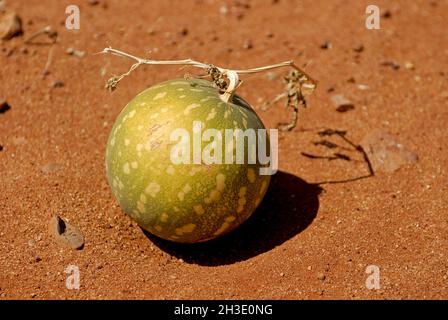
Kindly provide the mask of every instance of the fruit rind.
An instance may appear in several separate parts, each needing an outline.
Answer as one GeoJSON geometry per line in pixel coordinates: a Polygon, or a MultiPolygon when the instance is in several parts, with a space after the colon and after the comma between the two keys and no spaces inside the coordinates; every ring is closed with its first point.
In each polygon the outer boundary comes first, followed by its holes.
{"type": "MultiPolygon", "coordinates": [[[[179,242],[190,243],[205,241],[224,235],[237,227],[249,217],[260,203],[269,185],[270,176],[258,174],[262,166],[258,162],[254,164],[173,164],[170,158],[170,150],[176,142],[170,141],[170,134],[177,128],[186,129],[193,137],[193,122],[200,121],[203,125],[202,132],[209,128],[222,129],[264,129],[264,125],[250,106],[242,99],[235,94],[231,103],[225,103],[220,99],[218,90],[209,81],[193,79],[175,79],[158,84],[143,91],[127,104],[118,117],[109,136],[106,153],[106,170],[109,183],[114,194],[124,211],[142,227],[151,233],[163,239],[179,242]]],[[[202,142],[202,148],[209,142],[202,142]]]]}

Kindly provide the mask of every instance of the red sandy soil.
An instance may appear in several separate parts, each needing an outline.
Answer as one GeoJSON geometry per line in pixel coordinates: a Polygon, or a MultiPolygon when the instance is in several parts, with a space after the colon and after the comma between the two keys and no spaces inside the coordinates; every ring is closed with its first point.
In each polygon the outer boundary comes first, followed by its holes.
{"type": "MultiPolygon", "coordinates": [[[[448,274],[447,153],[448,1],[374,1],[384,11],[380,30],[366,30],[365,9],[372,1],[319,1],[313,0],[239,1],[250,4],[249,9],[232,1],[135,1],[99,0],[99,5],[90,5],[87,1],[7,0],[7,9],[16,11],[23,19],[24,35],[2,43],[0,55],[0,96],[6,99],[11,108],[0,115],[0,241],[0,298],[5,299],[97,299],[114,298],[187,299],[200,298],[223,299],[255,298],[292,299],[355,299],[448,298],[448,274]],[[161,59],[191,58],[233,68],[247,68],[293,59],[319,81],[319,88],[308,100],[309,108],[301,111],[298,127],[290,133],[280,133],[280,173],[276,176],[260,209],[240,229],[218,241],[190,248],[161,242],[147,235],[122,212],[112,195],[105,178],[104,157],[107,138],[117,114],[130,99],[146,87],[185,74],[177,67],[140,67],[111,94],[103,88],[108,77],[126,71],[132,62],[126,59],[94,54],[108,45],[138,55],[161,59]],[[344,183],[314,185],[319,181],[347,179],[366,175],[367,169],[359,154],[351,152],[356,161],[309,159],[300,153],[327,154],[333,152],[311,143],[319,139],[316,132],[322,127],[347,130],[347,136],[357,144],[372,130],[378,129],[388,133],[420,157],[417,163],[403,166],[395,172],[378,172],[372,177],[344,183]],[[81,229],[86,239],[84,250],[77,251],[61,246],[49,236],[47,230],[50,217],[56,213],[81,229]],[[42,73],[50,47],[46,45],[24,45],[24,38],[47,25],[55,27],[59,34],[48,76],[43,80],[42,73]],[[77,3],[81,10],[81,28],[78,32],[65,29],[65,6],[77,3]],[[69,265],[79,265],[82,285],[79,290],[67,290],[65,268],[69,265]],[[366,289],[366,268],[376,264],[381,271],[380,290],[366,289]],[[342,94],[353,102],[355,109],[340,114],[330,99],[334,94],[342,94]],[[68,47],[87,52],[82,58],[65,54],[68,47]],[[393,61],[401,66],[397,71],[381,63],[393,61]],[[64,87],[52,88],[53,81],[63,81],[64,87]],[[226,15],[219,11],[225,2],[229,8],[226,15]],[[325,41],[332,43],[329,49],[320,48],[325,41]],[[415,69],[405,68],[405,62],[413,62],[415,69]],[[359,90],[358,84],[369,85],[368,90],[359,90]],[[253,48],[244,48],[249,38],[253,48]],[[353,51],[361,45],[365,46],[362,52],[353,51]]],[[[239,93],[257,109],[266,100],[281,92],[283,70],[277,70],[277,79],[269,80],[265,74],[245,78],[239,93]]],[[[267,127],[272,128],[289,119],[290,112],[279,105],[258,113],[267,127]]]]}

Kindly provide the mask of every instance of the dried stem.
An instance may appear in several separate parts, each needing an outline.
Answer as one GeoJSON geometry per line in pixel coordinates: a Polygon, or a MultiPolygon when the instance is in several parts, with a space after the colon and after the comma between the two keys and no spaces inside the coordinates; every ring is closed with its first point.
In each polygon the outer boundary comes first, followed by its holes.
{"type": "Polygon", "coordinates": [[[51,46],[48,53],[47,60],[42,73],[42,77],[44,78],[50,73],[49,69],[51,65],[53,58],[54,45],[57,43],[58,34],[51,26],[47,26],[43,28],[30,35],[27,39],[25,39],[24,43],[29,44],[33,44],[32,41],[38,37],[42,35],[46,35],[50,41],[43,44],[47,44],[51,46]]]}
{"type": "Polygon", "coordinates": [[[177,60],[154,60],[144,59],[109,47],[104,49],[101,53],[108,53],[114,55],[128,58],[136,61],[127,72],[119,76],[115,76],[109,80],[106,86],[109,90],[114,90],[119,82],[126,76],[127,76],[134,70],[141,65],[145,64],[150,65],[178,65],[191,66],[207,70],[207,74],[211,75],[215,83],[222,90],[221,99],[226,102],[230,100],[236,89],[240,85],[239,75],[256,73],[283,67],[291,67],[296,71],[297,79],[300,89],[306,89],[310,94],[316,87],[316,81],[314,80],[298,67],[292,61],[288,61],[272,65],[249,69],[237,70],[228,69],[196,61],[191,59],[177,60]],[[228,82],[224,82],[223,86],[223,77],[227,78],[228,82]]]}
{"type": "Polygon", "coordinates": [[[51,65],[53,57],[54,46],[53,44],[50,48],[48,55],[47,60],[42,73],[42,77],[45,78],[49,73],[50,72],[49,69],[51,65]]]}
{"type": "Polygon", "coordinates": [[[28,38],[23,42],[27,44],[31,43],[31,41],[43,34],[47,35],[51,42],[48,44],[53,44],[56,42],[57,38],[57,32],[53,30],[51,26],[47,26],[37,31],[28,37],[28,38]]]}

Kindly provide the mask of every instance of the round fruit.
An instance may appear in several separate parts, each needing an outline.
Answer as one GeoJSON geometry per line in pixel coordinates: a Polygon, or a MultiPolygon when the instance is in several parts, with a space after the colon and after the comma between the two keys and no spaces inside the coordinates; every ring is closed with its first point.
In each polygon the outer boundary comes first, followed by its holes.
{"type": "MultiPolygon", "coordinates": [[[[138,95],[126,106],[118,117],[109,137],[106,153],[106,167],[109,184],[122,209],[144,229],[161,238],[177,242],[190,243],[205,241],[221,236],[236,228],[252,214],[261,201],[267,189],[270,179],[270,175],[260,175],[260,169],[268,165],[261,164],[255,152],[256,161],[248,162],[249,144],[244,143],[245,151],[243,164],[236,164],[236,150],[238,143],[231,139],[225,139],[225,129],[237,130],[264,129],[263,124],[251,107],[241,98],[234,95],[228,104],[221,99],[219,91],[210,81],[177,79],[159,84],[147,89],[138,95]],[[211,135],[205,139],[207,129],[215,129],[222,133],[221,137],[211,135]],[[224,157],[227,144],[234,156],[231,163],[224,157]],[[208,155],[213,161],[197,158],[208,155]],[[185,133],[182,137],[175,133],[185,133]],[[217,157],[221,152],[222,158],[217,157]]],[[[269,151],[269,140],[266,136],[265,142],[269,151]]]]}

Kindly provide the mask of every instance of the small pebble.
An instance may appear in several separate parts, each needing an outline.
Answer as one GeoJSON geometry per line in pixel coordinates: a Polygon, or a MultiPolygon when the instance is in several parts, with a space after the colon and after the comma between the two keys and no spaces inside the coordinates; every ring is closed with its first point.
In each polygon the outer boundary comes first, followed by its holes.
{"type": "Polygon", "coordinates": [[[243,45],[243,48],[246,49],[252,49],[253,47],[252,41],[250,39],[246,39],[243,45]]]}
{"type": "Polygon", "coordinates": [[[355,108],[353,107],[355,106],[348,104],[344,105],[342,105],[336,108],[336,111],[342,113],[349,111],[355,108]]]}
{"type": "Polygon", "coordinates": [[[93,36],[94,39],[97,40],[105,36],[105,33],[94,33],[93,36]]]}
{"type": "Polygon", "coordinates": [[[338,95],[333,95],[331,98],[331,100],[336,107],[336,111],[341,112],[346,112],[350,110],[354,109],[354,104],[343,95],[341,94],[336,94],[338,95]]]}
{"type": "Polygon", "coordinates": [[[187,36],[189,32],[190,31],[186,28],[183,28],[182,30],[181,28],[180,35],[185,36],[187,36]]]}
{"type": "Polygon", "coordinates": [[[322,273],[318,273],[317,275],[317,279],[322,281],[326,279],[326,276],[322,273]]]}
{"type": "Polygon", "coordinates": [[[409,70],[414,70],[415,68],[414,64],[411,62],[405,62],[404,65],[405,68],[409,70]]]}
{"type": "Polygon", "coordinates": [[[393,61],[385,61],[380,64],[383,66],[391,67],[394,70],[398,70],[400,67],[401,66],[397,63],[393,61]]]}
{"type": "Polygon", "coordinates": [[[386,19],[391,17],[392,15],[390,11],[388,10],[386,10],[382,15],[383,18],[387,18],[386,19]]]}
{"type": "Polygon", "coordinates": [[[225,15],[229,12],[228,6],[225,4],[223,4],[219,9],[220,14],[225,15]]]}
{"type": "Polygon", "coordinates": [[[65,83],[59,80],[55,80],[57,81],[53,81],[50,86],[53,88],[60,88],[64,87],[65,84],[63,84],[65,83]]]}
{"type": "Polygon", "coordinates": [[[331,42],[327,41],[323,42],[320,46],[320,48],[324,50],[331,49],[332,47],[332,46],[331,42]]]}
{"type": "Polygon", "coordinates": [[[401,167],[407,164],[415,164],[418,160],[418,155],[404,146],[404,145],[395,140],[392,136],[380,130],[375,129],[365,135],[361,142],[361,144],[367,154],[374,171],[378,171],[393,172],[397,170],[401,167]]]}
{"type": "Polygon", "coordinates": [[[70,47],[66,49],[66,53],[69,55],[75,56],[81,58],[85,56],[85,52],[84,51],[80,51],[75,49],[71,47],[70,47]]]}
{"type": "Polygon", "coordinates": [[[0,114],[4,113],[11,109],[11,107],[8,103],[5,98],[0,98],[0,114]]]}
{"type": "Polygon", "coordinates": [[[237,20],[239,20],[243,19],[245,15],[244,14],[243,12],[237,12],[235,16],[237,20]]]}
{"type": "Polygon", "coordinates": [[[21,19],[16,13],[12,12],[0,15],[0,39],[3,40],[8,40],[12,38],[21,34],[22,34],[22,24],[21,19]]]}
{"type": "Polygon", "coordinates": [[[152,36],[156,34],[156,31],[154,27],[150,27],[146,30],[146,34],[147,33],[152,36]]]}
{"type": "Polygon", "coordinates": [[[360,53],[364,51],[364,47],[362,44],[358,46],[353,49],[355,52],[360,53]]]}
{"type": "Polygon", "coordinates": [[[64,220],[57,215],[53,215],[49,222],[49,232],[58,242],[67,246],[73,249],[79,250],[84,247],[84,237],[77,227],[65,222],[64,220]]]}
{"type": "Polygon", "coordinates": [[[364,84],[358,84],[357,87],[359,90],[364,90],[362,91],[367,90],[369,89],[369,86],[364,84]]]}

